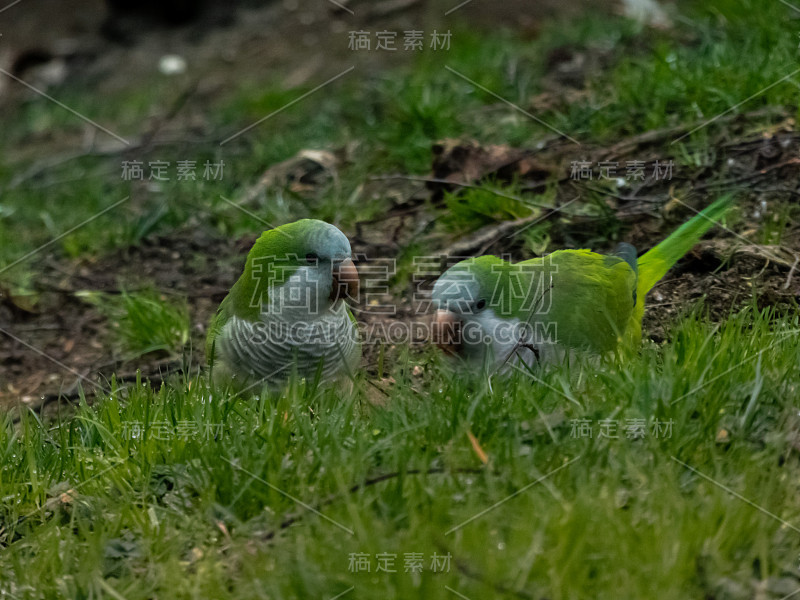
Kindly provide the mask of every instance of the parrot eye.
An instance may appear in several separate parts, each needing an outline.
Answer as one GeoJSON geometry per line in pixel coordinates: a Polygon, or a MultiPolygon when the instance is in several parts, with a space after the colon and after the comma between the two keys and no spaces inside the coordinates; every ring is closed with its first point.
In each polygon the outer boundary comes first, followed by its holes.
{"type": "Polygon", "coordinates": [[[316,264],[318,261],[318,257],[316,254],[312,253],[307,253],[305,259],[306,257],[306,261],[310,264],[316,264]]]}
{"type": "Polygon", "coordinates": [[[484,309],[486,305],[486,300],[484,299],[480,299],[476,304],[476,309],[479,311],[484,309]]]}

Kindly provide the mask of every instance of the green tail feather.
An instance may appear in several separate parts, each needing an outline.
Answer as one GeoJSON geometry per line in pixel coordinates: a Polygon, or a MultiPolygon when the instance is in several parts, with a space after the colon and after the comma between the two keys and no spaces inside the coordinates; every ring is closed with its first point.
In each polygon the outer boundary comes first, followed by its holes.
{"type": "Polygon", "coordinates": [[[638,259],[638,272],[637,295],[642,302],[649,291],[667,272],[679,259],[687,253],[712,226],[716,225],[732,204],[732,199],[729,195],[714,202],[680,227],[667,238],[638,259]]]}

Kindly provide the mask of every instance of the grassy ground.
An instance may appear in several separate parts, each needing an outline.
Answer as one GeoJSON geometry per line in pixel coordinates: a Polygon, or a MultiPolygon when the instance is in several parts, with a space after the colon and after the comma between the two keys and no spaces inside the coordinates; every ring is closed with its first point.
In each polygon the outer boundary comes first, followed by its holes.
{"type": "MultiPolygon", "coordinates": [[[[198,356],[183,356],[187,367],[158,388],[109,380],[99,390],[87,385],[79,407],[49,419],[24,411],[19,422],[5,415],[0,435],[0,598],[489,598],[787,598],[800,589],[800,415],[800,321],[795,310],[765,308],[757,284],[744,283],[754,298],[747,307],[712,321],[701,304],[667,319],[663,344],[646,339],[641,353],[628,363],[574,364],[492,381],[451,378],[433,352],[400,350],[398,361],[384,368],[393,385],[360,373],[351,394],[296,381],[282,393],[230,398],[197,373],[198,356]]],[[[545,27],[535,40],[455,29],[449,54],[424,53],[407,66],[363,73],[280,113],[263,130],[220,147],[218,142],[309,91],[263,81],[223,92],[203,106],[203,141],[184,139],[122,151],[61,153],[43,169],[41,149],[81,138],[84,124],[44,99],[31,100],[13,117],[0,117],[0,291],[37,300],[40,264],[22,257],[57,236],[47,253],[65,261],[89,261],[153,237],[190,229],[231,239],[307,215],[335,222],[347,231],[390,207],[388,197],[366,202],[360,192],[370,176],[391,172],[425,174],[433,142],[453,135],[529,148],[552,141],[553,131],[503,105],[444,65],[522,107],[579,141],[573,159],[645,131],[700,125],[726,111],[751,114],[737,133],[762,133],[775,124],[770,109],[796,117],[797,29],[792,10],[781,3],[716,1],[680,5],[676,29],[656,32],[621,19],[592,17],[545,27]],[[307,148],[349,149],[336,182],[303,194],[271,189],[249,215],[230,206],[269,166],[307,148]],[[176,160],[225,161],[228,170],[222,180],[177,181],[176,160]],[[172,162],[168,182],[123,181],[122,160],[172,162]],[[553,89],[554,66],[565,53],[584,65],[553,89]],[[69,230],[125,198],[124,210],[112,210],[64,236],[69,230]]],[[[128,358],[155,352],[178,355],[193,332],[185,300],[148,286],[116,295],[87,290],[80,297],[113,325],[105,343],[128,358]]],[[[193,82],[157,80],[101,101],[74,85],[52,91],[61,101],[135,141],[193,82]]],[[[556,197],[555,182],[532,194],[511,182],[499,201],[493,184],[450,196],[433,208],[442,231],[465,236],[486,222],[522,218],[556,197]]],[[[609,245],[628,227],[614,218],[584,223],[605,206],[603,194],[578,203],[568,217],[528,231],[514,252],[543,253],[573,237],[609,245]]],[[[733,136],[728,119],[720,119],[675,143],[666,135],[656,147],[703,182],[723,182],[731,176],[712,159],[733,136]]],[[[764,198],[741,185],[736,189],[743,207],[728,224],[746,241],[777,247],[795,234],[799,214],[791,194],[769,196],[769,218],[752,219],[750,209],[764,198]]]]}
{"type": "Polygon", "coordinates": [[[296,384],[280,395],[222,399],[200,378],[174,381],[155,392],[141,385],[120,398],[112,380],[109,397],[60,422],[44,425],[28,414],[17,429],[8,424],[0,431],[6,548],[0,557],[3,588],[11,597],[236,598],[428,597],[635,598],[747,598],[760,586],[769,599],[799,589],[800,509],[796,501],[800,471],[798,460],[798,319],[746,310],[716,329],[692,314],[675,327],[670,345],[646,348],[630,363],[555,367],[532,382],[526,375],[506,381],[463,381],[445,376],[434,358],[420,358],[422,375],[400,366],[384,409],[364,402],[370,385],[358,380],[353,395],[296,384]],[[448,566],[432,556],[450,557],[448,566]]]}
{"type": "MultiPolygon", "coordinates": [[[[714,1],[699,8],[689,4],[681,14],[681,29],[666,33],[653,32],[621,19],[599,17],[546,27],[540,37],[526,41],[502,32],[487,36],[454,29],[450,52],[426,52],[410,57],[408,66],[378,71],[357,71],[328,92],[291,106],[253,131],[221,146],[217,143],[288,104],[313,88],[285,89],[276,81],[262,81],[219,93],[204,106],[205,138],[123,148],[109,156],[92,152],[64,152],[51,164],[40,161],[41,145],[56,147],[84,134],[86,124],[59,106],[36,96],[0,128],[0,147],[5,157],[0,169],[4,203],[0,218],[0,268],[126,197],[130,201],[60,239],[57,246],[72,257],[137,243],[152,232],[169,230],[188,222],[235,235],[260,229],[263,223],[230,207],[220,196],[234,198],[269,166],[307,148],[356,146],[335,188],[322,188],[311,201],[290,196],[268,197],[257,215],[268,222],[280,222],[311,214],[347,226],[387,208],[380,202],[365,204],[356,192],[366,176],[383,172],[424,173],[430,165],[430,147],[435,141],[450,136],[472,137],[484,143],[508,143],[530,147],[553,137],[552,129],[497,103],[497,99],[444,67],[448,67],[507,100],[524,107],[546,87],[542,77],[564,49],[588,63],[572,75],[581,80],[579,95],[564,87],[550,107],[536,110],[538,118],[584,144],[574,148],[574,160],[585,158],[588,148],[651,129],[706,122],[735,106],[733,113],[795,104],[796,86],[790,77],[797,60],[797,31],[789,9],[780,3],[714,1]],[[143,161],[147,180],[151,161],[169,161],[168,181],[124,181],[122,161],[143,161]],[[178,160],[195,160],[199,170],[195,182],[177,180],[178,160]],[[201,177],[205,161],[227,163],[221,180],[201,177]]],[[[164,106],[176,106],[193,82],[160,79],[149,81],[101,101],[70,85],[53,92],[69,107],[113,128],[114,132],[135,143],[143,133],[162,125],[164,106]]],[[[672,146],[666,139],[664,156],[681,155],[686,166],[714,151],[708,139],[721,128],[714,122],[672,146]]],[[[2,273],[2,281],[30,279],[23,264],[2,273]]],[[[753,131],[769,122],[767,117],[747,123],[753,131]]]]}

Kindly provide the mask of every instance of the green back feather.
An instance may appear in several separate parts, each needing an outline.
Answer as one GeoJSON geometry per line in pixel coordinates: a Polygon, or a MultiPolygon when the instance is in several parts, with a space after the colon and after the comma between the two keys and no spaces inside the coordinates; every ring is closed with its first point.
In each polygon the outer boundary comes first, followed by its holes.
{"type": "Polygon", "coordinates": [[[453,268],[467,269],[480,285],[479,293],[498,317],[519,319],[556,336],[560,343],[571,347],[588,348],[597,351],[606,351],[615,348],[625,330],[634,307],[633,293],[636,288],[636,273],[626,260],[617,256],[606,256],[585,249],[557,251],[547,256],[513,264],[494,256],[484,256],[464,261],[453,268]]]}
{"type": "Polygon", "coordinates": [[[249,252],[246,261],[244,271],[222,302],[211,322],[206,340],[206,356],[211,364],[214,358],[214,344],[224,325],[233,316],[256,322],[260,315],[262,304],[268,301],[269,287],[282,285],[305,261],[305,256],[308,250],[304,245],[307,236],[303,235],[310,228],[317,226],[322,222],[311,219],[304,219],[263,232],[249,252]]]}
{"type": "Polygon", "coordinates": [[[555,325],[555,329],[547,330],[555,334],[559,343],[574,348],[586,348],[598,352],[637,347],[641,338],[641,325],[646,295],[666,273],[725,213],[731,204],[731,198],[722,198],[705,209],[636,261],[634,247],[622,244],[614,255],[603,255],[585,249],[556,251],[547,256],[513,264],[494,256],[485,256],[466,260],[453,267],[447,274],[463,269],[470,273],[479,284],[479,293],[499,317],[517,319],[547,328],[555,325]],[[542,285],[537,279],[551,275],[552,286],[542,285]]]}
{"type": "Polygon", "coordinates": [[[556,329],[545,329],[555,335],[559,343],[574,348],[585,348],[600,352],[614,349],[624,333],[634,305],[633,294],[636,284],[636,274],[627,261],[617,256],[604,255],[583,249],[558,251],[547,256],[556,270],[552,276],[551,301],[542,304],[542,308],[548,308],[547,313],[534,315],[533,321],[549,328],[555,324],[556,329]]]}

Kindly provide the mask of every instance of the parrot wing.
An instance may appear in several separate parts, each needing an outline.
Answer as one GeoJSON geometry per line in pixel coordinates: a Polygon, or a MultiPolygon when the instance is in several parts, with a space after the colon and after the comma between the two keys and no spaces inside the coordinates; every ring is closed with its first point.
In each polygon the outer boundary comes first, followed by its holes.
{"type": "Polygon", "coordinates": [[[306,221],[300,221],[263,232],[249,252],[243,272],[221,303],[209,326],[206,342],[206,355],[208,364],[212,367],[215,356],[215,344],[225,325],[234,316],[254,322],[259,319],[262,305],[267,303],[269,299],[268,291],[269,287],[282,284],[293,274],[297,267],[296,261],[291,260],[296,255],[290,235],[286,233],[306,221]]]}
{"type": "Polygon", "coordinates": [[[230,303],[230,294],[223,299],[223,300],[211,321],[208,330],[205,347],[207,364],[213,368],[215,356],[215,346],[217,338],[220,335],[225,324],[231,316],[229,307],[230,303]]]}
{"type": "Polygon", "coordinates": [[[637,274],[626,259],[620,256],[604,255],[587,250],[564,250],[555,252],[547,257],[554,267],[551,280],[550,299],[542,303],[540,311],[533,320],[542,329],[541,334],[549,332],[558,344],[573,348],[583,348],[601,352],[614,349],[625,330],[634,308],[637,274]]]}

